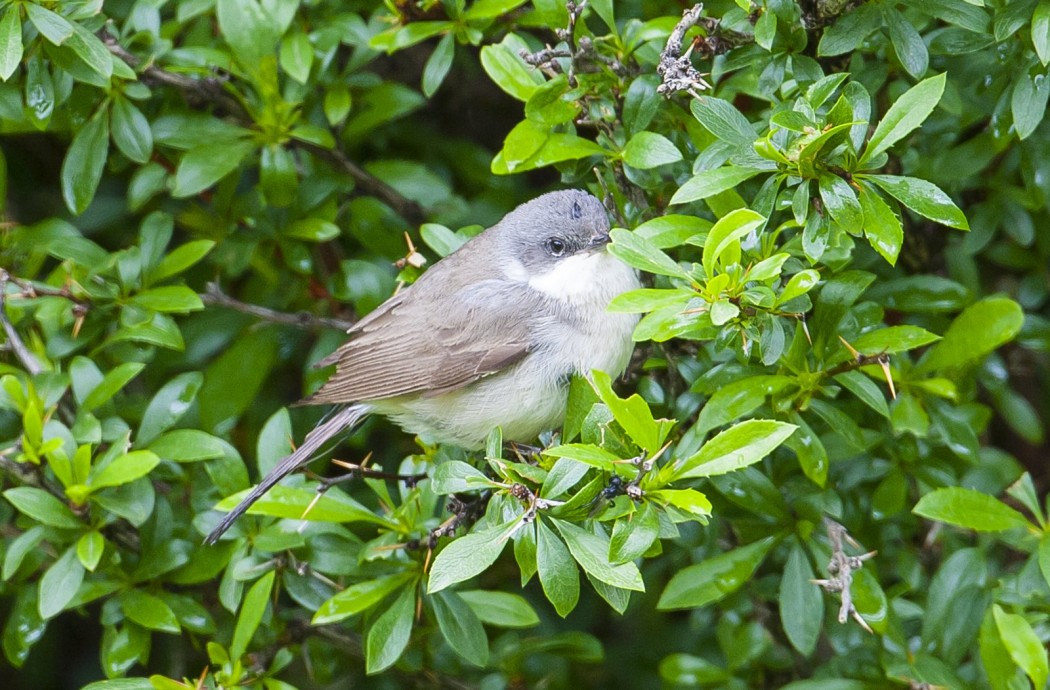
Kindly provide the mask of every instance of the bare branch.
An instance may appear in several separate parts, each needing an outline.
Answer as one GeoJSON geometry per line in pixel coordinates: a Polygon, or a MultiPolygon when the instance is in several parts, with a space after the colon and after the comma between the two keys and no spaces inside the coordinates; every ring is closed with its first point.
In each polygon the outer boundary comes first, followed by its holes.
{"type": "Polygon", "coordinates": [[[323,327],[347,331],[353,326],[355,322],[342,319],[326,317],[320,317],[304,311],[296,313],[281,312],[261,306],[244,303],[226,294],[216,282],[209,282],[204,293],[199,294],[202,301],[207,305],[227,308],[250,315],[268,322],[304,328],[316,328],[323,327]]]}

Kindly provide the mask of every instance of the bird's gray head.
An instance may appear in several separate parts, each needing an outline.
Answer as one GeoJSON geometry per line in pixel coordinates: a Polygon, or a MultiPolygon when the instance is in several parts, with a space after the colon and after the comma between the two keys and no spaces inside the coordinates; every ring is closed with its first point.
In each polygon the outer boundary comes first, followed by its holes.
{"type": "Polygon", "coordinates": [[[520,206],[510,213],[494,228],[498,233],[498,240],[508,255],[516,258],[529,275],[545,274],[554,266],[572,257],[603,250],[609,241],[609,221],[604,207],[594,195],[578,190],[568,190],[545,194],[520,206]]]}

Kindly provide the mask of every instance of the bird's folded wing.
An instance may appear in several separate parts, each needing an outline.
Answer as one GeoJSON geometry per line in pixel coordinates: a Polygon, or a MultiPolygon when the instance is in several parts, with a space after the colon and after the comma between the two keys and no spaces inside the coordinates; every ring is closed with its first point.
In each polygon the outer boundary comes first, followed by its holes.
{"type": "Polygon", "coordinates": [[[393,305],[384,304],[363,323],[351,331],[351,339],[326,359],[326,363],[337,363],[337,371],[316,394],[302,402],[310,404],[346,403],[387,398],[413,393],[436,394],[465,386],[485,376],[496,373],[520,361],[533,347],[535,315],[542,313],[543,296],[523,284],[497,280],[486,280],[463,287],[453,294],[434,300],[423,294],[407,294],[393,305]]]}

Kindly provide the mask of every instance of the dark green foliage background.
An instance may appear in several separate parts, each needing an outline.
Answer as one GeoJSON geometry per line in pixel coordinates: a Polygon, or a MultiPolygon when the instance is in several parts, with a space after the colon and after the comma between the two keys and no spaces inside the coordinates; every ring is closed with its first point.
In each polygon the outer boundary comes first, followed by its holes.
{"type": "Polygon", "coordinates": [[[684,41],[710,87],[657,94],[659,57],[685,8],[676,3],[591,1],[576,18],[557,0],[333,2],[317,0],[1,1],[0,13],[0,180],[4,184],[0,261],[5,331],[0,336],[0,614],[5,688],[115,688],[242,687],[786,687],[819,690],[901,687],[1045,688],[1050,620],[1050,528],[1046,523],[1050,416],[1050,124],[1050,0],[714,0],[684,41]],[[320,418],[324,410],[287,407],[319,386],[327,373],[310,367],[341,342],[340,325],[366,313],[440,257],[525,199],[558,187],[590,188],[615,211],[612,252],[644,272],[647,290],[620,298],[615,308],[643,313],[636,356],[616,395],[602,378],[576,386],[562,443],[533,466],[490,449],[487,460],[417,443],[382,420],[369,420],[335,456],[429,479],[414,487],[377,478],[332,490],[298,531],[316,482],[295,478],[214,548],[201,545],[223,499],[247,488],[320,418]],[[851,575],[856,614],[837,621],[841,596],[820,588],[833,548],[828,517],[847,530],[846,555],[878,552],[851,575]],[[596,512],[614,475],[643,491],[596,512]],[[433,532],[453,518],[459,536],[433,532]]]}

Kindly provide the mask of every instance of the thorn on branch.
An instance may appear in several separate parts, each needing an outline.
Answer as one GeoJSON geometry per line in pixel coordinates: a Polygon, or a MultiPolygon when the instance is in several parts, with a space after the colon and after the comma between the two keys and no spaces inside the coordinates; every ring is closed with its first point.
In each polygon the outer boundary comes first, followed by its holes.
{"type": "Polygon", "coordinates": [[[691,62],[690,56],[696,45],[696,41],[692,42],[687,50],[683,53],[683,46],[685,34],[700,22],[703,5],[699,3],[684,11],[682,18],[672,31],[661,54],[656,72],[661,76],[661,83],[657,88],[657,92],[667,97],[682,91],[694,92],[711,88],[691,62]]]}
{"type": "Polygon", "coordinates": [[[860,569],[864,562],[874,557],[878,552],[873,551],[857,556],[846,555],[843,546],[843,541],[858,549],[860,545],[851,537],[843,526],[825,516],[824,522],[832,548],[832,556],[827,568],[829,578],[811,581],[828,592],[840,593],[841,603],[837,619],[840,624],[844,624],[851,617],[869,633],[874,632],[853,605],[851,587],[853,579],[853,572],[860,569]]]}

